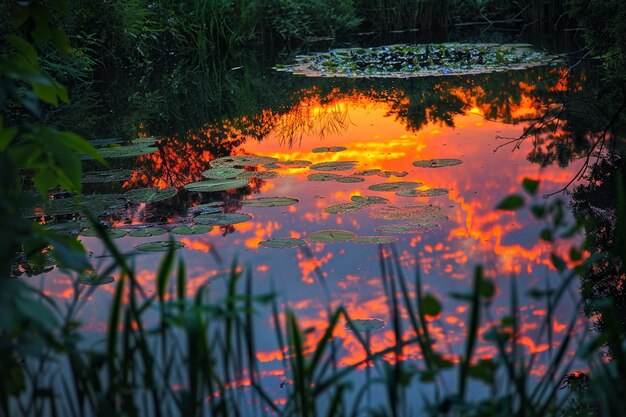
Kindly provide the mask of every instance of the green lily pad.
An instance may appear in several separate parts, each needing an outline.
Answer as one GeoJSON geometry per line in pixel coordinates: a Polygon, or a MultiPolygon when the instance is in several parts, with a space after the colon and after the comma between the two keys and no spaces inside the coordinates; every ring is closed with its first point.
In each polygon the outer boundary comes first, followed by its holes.
{"type": "Polygon", "coordinates": [[[250,167],[272,163],[278,161],[278,159],[273,157],[252,155],[236,155],[234,156],[229,156],[216,159],[210,162],[211,166],[214,167],[226,165],[235,166],[246,166],[250,167]]]}
{"type": "Polygon", "coordinates": [[[209,225],[197,224],[199,225],[187,226],[179,226],[175,227],[171,230],[173,234],[186,235],[204,234],[209,232],[214,228],[209,225]]]}
{"type": "Polygon", "coordinates": [[[197,205],[190,208],[191,210],[196,211],[202,211],[206,209],[223,207],[225,202],[221,201],[214,201],[208,203],[197,205]]]}
{"type": "MultiPolygon", "coordinates": [[[[120,229],[107,229],[106,232],[110,239],[117,239],[126,236],[129,232],[128,230],[120,229]]],[[[81,231],[80,236],[89,237],[97,237],[99,236],[96,231],[95,229],[86,229],[86,230],[81,231]]]]}
{"type": "Polygon", "coordinates": [[[185,247],[184,243],[177,241],[173,240],[171,241],[157,241],[144,243],[137,246],[134,248],[140,251],[151,252],[162,252],[172,250],[177,250],[185,247]]]}
{"type": "Polygon", "coordinates": [[[130,190],[124,194],[126,198],[133,202],[138,203],[152,203],[157,202],[168,199],[172,197],[177,194],[177,189],[173,187],[163,189],[153,188],[146,188],[130,190]]]}
{"type": "Polygon", "coordinates": [[[317,153],[334,152],[339,152],[347,150],[347,148],[342,146],[334,146],[330,147],[319,147],[312,150],[313,153],[317,153]]]}
{"type": "Polygon", "coordinates": [[[229,225],[236,224],[248,221],[253,217],[245,213],[213,213],[211,214],[204,214],[197,216],[193,218],[194,222],[205,225],[229,225]]]}
{"type": "Polygon", "coordinates": [[[129,179],[133,172],[132,170],[122,169],[114,169],[116,170],[111,170],[92,172],[84,173],[82,180],[83,183],[106,183],[122,181],[129,179]]]}
{"type": "Polygon", "coordinates": [[[271,171],[244,171],[235,178],[242,179],[250,179],[254,178],[261,179],[272,179],[278,177],[278,173],[271,171]]]}
{"type": "Polygon", "coordinates": [[[79,283],[86,285],[98,286],[113,283],[115,280],[113,276],[107,275],[102,275],[92,271],[90,272],[85,272],[80,275],[78,279],[79,283]]]}
{"type": "Polygon", "coordinates": [[[165,229],[156,227],[146,227],[142,228],[133,230],[129,233],[129,236],[136,237],[146,237],[157,236],[165,234],[167,232],[165,229]]]}
{"type": "Polygon", "coordinates": [[[398,238],[391,236],[359,236],[354,239],[354,243],[365,244],[385,244],[397,242],[398,238]]]}
{"type": "Polygon", "coordinates": [[[369,319],[356,319],[346,323],[346,326],[349,330],[366,332],[375,331],[385,327],[386,323],[382,319],[371,318],[369,319]]]}
{"type": "Polygon", "coordinates": [[[56,199],[54,200],[48,200],[40,207],[46,216],[74,214],[86,211],[91,212],[94,216],[99,216],[109,211],[113,211],[124,207],[127,201],[123,195],[119,194],[96,194],[92,195],[87,195],[56,199]]]}
{"type": "Polygon", "coordinates": [[[350,214],[359,211],[367,206],[364,204],[352,202],[353,203],[343,203],[330,206],[325,208],[324,212],[331,214],[350,214]]]}
{"type": "Polygon", "coordinates": [[[444,158],[442,159],[419,160],[414,162],[413,161],[413,165],[417,167],[428,168],[436,168],[452,166],[458,165],[464,162],[458,159],[448,159],[444,158]]]}
{"type": "Polygon", "coordinates": [[[307,239],[316,242],[328,243],[335,242],[343,242],[352,240],[356,237],[355,233],[349,231],[337,230],[326,230],[324,231],[315,232],[307,236],[307,239]]]}
{"type": "Polygon", "coordinates": [[[215,180],[231,179],[237,177],[247,171],[242,168],[235,168],[231,166],[218,166],[218,167],[207,170],[201,173],[202,176],[208,179],[215,180]]]}
{"type": "Polygon", "coordinates": [[[356,183],[365,181],[364,179],[360,177],[347,176],[345,176],[340,177],[335,180],[336,182],[345,183],[356,183]]]}
{"type": "Polygon", "coordinates": [[[306,241],[302,239],[288,238],[273,238],[268,240],[259,242],[259,246],[270,248],[289,248],[306,245],[306,241]]]}
{"type": "Polygon", "coordinates": [[[382,171],[378,173],[377,174],[377,175],[385,178],[390,178],[391,176],[400,177],[404,177],[408,175],[408,172],[404,171],[382,171]]]}
{"type": "Polygon", "coordinates": [[[376,184],[369,186],[368,189],[375,191],[396,191],[412,189],[417,188],[423,184],[419,182],[385,182],[387,183],[376,184]]]}
{"type": "Polygon", "coordinates": [[[308,175],[307,179],[310,181],[333,181],[341,177],[341,175],[329,173],[316,173],[308,175]]]}
{"type": "Polygon", "coordinates": [[[324,171],[339,171],[350,170],[354,168],[358,161],[333,161],[331,162],[326,162],[314,164],[309,167],[311,170],[324,171]]]}
{"type": "Polygon", "coordinates": [[[228,179],[226,180],[217,180],[203,181],[191,183],[184,186],[188,191],[197,192],[211,192],[224,191],[244,187],[248,185],[248,179],[228,179]]]}
{"type": "Polygon", "coordinates": [[[375,226],[374,230],[380,233],[402,234],[407,233],[422,233],[432,231],[440,228],[439,224],[433,223],[408,223],[402,224],[388,225],[376,227],[375,226]]]}
{"type": "Polygon", "coordinates": [[[86,226],[82,222],[74,221],[70,221],[68,222],[56,223],[43,225],[44,230],[54,231],[61,234],[70,235],[76,235],[86,226]]]}
{"type": "MultiPolygon", "coordinates": [[[[157,151],[159,149],[146,144],[140,143],[138,144],[120,146],[115,146],[100,148],[98,150],[101,156],[106,159],[127,158],[149,154],[157,151]]],[[[90,155],[80,154],[79,158],[83,160],[89,160],[94,158],[90,155]]]]}
{"type": "Polygon", "coordinates": [[[431,188],[433,189],[419,190],[404,190],[396,192],[396,195],[406,197],[427,197],[438,196],[448,194],[449,190],[442,188],[431,188]]]}
{"type": "Polygon", "coordinates": [[[355,172],[351,175],[364,176],[368,176],[377,175],[382,172],[381,171],[380,169],[370,169],[366,170],[363,170],[355,172]]]}
{"type": "Polygon", "coordinates": [[[441,213],[441,207],[433,205],[411,205],[402,207],[390,206],[386,206],[374,211],[370,211],[370,217],[387,220],[410,220],[418,222],[426,222],[442,220],[446,220],[448,218],[441,213]]]}
{"type": "Polygon", "coordinates": [[[154,137],[139,137],[141,138],[136,138],[132,140],[132,144],[135,145],[141,145],[139,144],[145,145],[149,145],[147,146],[153,145],[158,142],[158,139],[154,137]]]}
{"type": "Polygon", "coordinates": [[[368,205],[375,204],[386,204],[390,201],[389,200],[385,198],[376,196],[353,196],[352,195],[351,200],[356,203],[368,205]]]}
{"type": "Polygon", "coordinates": [[[299,202],[299,200],[295,198],[285,197],[261,197],[257,198],[245,200],[241,201],[243,206],[256,207],[269,207],[286,206],[295,204],[299,202]]]}

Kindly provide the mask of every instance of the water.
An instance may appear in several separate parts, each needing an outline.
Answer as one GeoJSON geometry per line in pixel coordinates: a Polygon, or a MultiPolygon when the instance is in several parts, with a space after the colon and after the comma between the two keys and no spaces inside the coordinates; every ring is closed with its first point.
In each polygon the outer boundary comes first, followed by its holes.
{"type": "MultiPolygon", "coordinates": [[[[575,311],[576,289],[572,287],[556,311],[548,313],[544,300],[527,297],[528,290],[554,288],[561,280],[552,263],[551,252],[566,254],[572,242],[549,244],[537,238],[546,223],[533,217],[527,209],[514,212],[493,209],[508,193],[523,193],[520,184],[525,177],[540,180],[540,194],[525,199],[545,206],[543,195],[559,191],[575,176],[584,161],[575,159],[583,150],[558,143],[553,137],[567,134],[567,123],[518,141],[536,119],[557,106],[561,97],[585,89],[586,73],[569,74],[563,67],[553,66],[487,75],[442,77],[386,81],[301,79],[287,74],[267,74],[265,91],[272,91],[266,107],[254,92],[242,106],[256,110],[218,121],[209,121],[175,133],[144,126],[145,134],[162,139],[158,152],[115,163],[134,172],[127,181],[94,188],[97,192],[123,191],[143,187],[178,187],[177,196],[154,204],[132,204],[107,219],[116,228],[135,228],[144,224],[191,224],[194,205],[223,201],[222,212],[249,213],[250,221],[216,228],[204,234],[173,237],[186,246],[176,252],[187,266],[187,295],[192,298],[201,286],[207,284],[215,301],[224,296],[231,260],[252,274],[255,294],[277,290],[280,309],[293,311],[307,332],[307,342],[314,346],[328,324],[328,306],[343,306],[352,319],[377,318],[386,325],[368,335],[373,353],[393,346],[396,336],[380,270],[381,248],[375,244],[307,242],[303,247],[276,249],[259,246],[260,242],[276,238],[306,238],[314,232],[340,229],[361,236],[393,236],[401,264],[409,278],[420,268],[424,292],[442,301],[443,311],[428,322],[438,350],[454,361],[463,351],[468,323],[468,303],[448,296],[452,292],[470,291],[475,267],[481,264],[498,289],[479,332],[480,336],[510,311],[510,276],[516,276],[520,298],[520,342],[525,354],[538,356],[530,372],[538,377],[546,373],[546,360],[554,354],[575,311]],[[181,187],[200,179],[215,157],[247,154],[273,157],[280,161],[303,160],[314,164],[333,161],[355,161],[355,168],[331,173],[346,176],[362,170],[394,171],[393,176],[361,175],[363,182],[309,181],[308,175],[318,172],[306,167],[253,168],[278,173],[274,179],[251,179],[247,187],[216,193],[191,193],[181,187]],[[448,193],[430,197],[403,197],[390,192],[368,190],[371,185],[399,181],[421,182],[419,189],[444,188],[448,193]],[[324,212],[332,205],[351,202],[354,196],[377,196],[389,200],[383,204],[371,204],[347,215],[324,212]],[[406,223],[407,211],[427,211],[419,220],[429,224],[407,233],[382,233],[375,228],[406,223]],[[275,207],[246,207],[241,201],[261,197],[288,197],[298,199],[297,204],[275,207]],[[438,158],[459,159],[462,164],[432,168],[416,167],[412,162],[438,158]],[[561,167],[550,162],[562,160],[563,146],[571,153],[561,167]],[[344,147],[340,152],[313,151],[321,147],[344,147]],[[550,332],[544,326],[546,314],[551,314],[550,332]]],[[[283,355],[276,342],[270,305],[256,309],[257,355],[265,386],[278,404],[284,399],[280,384],[291,382],[290,372],[282,367],[283,355]]],[[[115,241],[121,251],[130,254],[140,283],[149,295],[155,292],[155,275],[162,253],[136,253],[137,244],[168,239],[166,235],[140,238],[127,236],[115,241]]],[[[79,314],[95,344],[104,332],[114,285],[98,286],[79,314]]],[[[363,362],[367,355],[344,319],[335,332],[339,367],[363,362]]],[[[55,270],[39,279],[47,294],[60,301],[74,296],[70,278],[55,270]]],[[[80,237],[92,255],[96,269],[103,270],[110,261],[98,238],[80,237]]],[[[496,348],[481,338],[476,353],[478,359],[496,356],[496,348]]],[[[415,345],[403,349],[406,359],[420,363],[422,353],[415,345]]],[[[405,311],[402,315],[404,337],[412,337],[405,311]]],[[[580,316],[577,333],[585,330],[584,319],[580,316]]],[[[569,359],[576,353],[570,349],[565,356],[569,359]]]]}

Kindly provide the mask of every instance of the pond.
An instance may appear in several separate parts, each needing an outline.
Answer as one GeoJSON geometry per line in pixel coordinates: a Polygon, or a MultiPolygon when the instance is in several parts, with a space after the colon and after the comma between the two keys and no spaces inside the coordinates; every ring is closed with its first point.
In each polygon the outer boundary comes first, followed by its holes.
{"type": "MultiPolygon", "coordinates": [[[[563,95],[580,93],[587,86],[585,71],[573,72],[563,65],[546,65],[499,73],[394,79],[310,78],[264,69],[265,92],[271,90],[273,99],[264,101],[262,94],[252,93],[251,111],[175,132],[144,127],[142,137],[135,145],[136,155],[110,159],[113,173],[94,174],[105,169],[86,160],[86,195],[111,194],[104,200],[96,198],[90,206],[112,230],[125,230],[114,242],[135,267],[137,279],[148,296],[156,291],[156,273],[167,244],[145,245],[174,239],[181,244],[174,254],[184,261],[187,273],[186,294],[192,299],[201,287],[208,287],[212,301],[222,299],[228,291],[231,262],[251,274],[254,294],[277,292],[278,314],[267,303],[255,307],[256,355],[263,385],[276,405],[285,402],[285,385],[293,382],[291,373],[282,365],[286,352],[277,342],[274,319],[285,320],[287,310],[294,312],[305,333],[306,345],[313,349],[329,323],[329,307],[343,306],[354,323],[372,324],[371,330],[361,332],[374,353],[393,347],[399,332],[406,339],[412,337],[407,311],[401,307],[398,318],[380,262],[388,256],[399,262],[409,282],[408,293],[415,298],[414,275],[420,270],[422,290],[436,306],[426,317],[435,348],[453,362],[463,353],[470,319],[467,301],[450,293],[470,293],[476,266],[483,265],[484,275],[497,285],[481,328],[475,358],[493,358],[498,349],[483,337],[491,326],[509,314],[511,306],[511,275],[516,277],[520,322],[518,342],[525,355],[536,356],[529,373],[539,378],[547,372],[549,360],[565,336],[572,316],[577,316],[576,332],[584,332],[586,319],[576,314],[576,285],[554,311],[548,311],[545,299],[527,295],[556,287],[562,281],[551,257],[553,253],[566,254],[572,242],[549,243],[538,238],[546,223],[527,210],[511,211],[494,209],[504,197],[514,192],[543,207],[561,196],[544,199],[545,194],[556,193],[569,184],[583,164],[583,150],[557,138],[567,136],[568,123],[554,126],[556,130],[529,132],[544,115],[560,105],[563,95]],[[520,186],[525,178],[541,181],[537,196],[525,195],[520,186]],[[143,188],[154,188],[146,192],[131,192],[143,188]]],[[[93,289],[79,316],[91,334],[88,342],[98,346],[106,326],[116,286],[107,282],[93,289]]],[[[366,352],[353,328],[343,318],[333,333],[337,368],[358,364],[351,378],[358,382],[366,378],[366,352]]],[[[58,300],[72,300],[76,293],[70,277],[55,269],[37,278],[47,294],[58,300]]],[[[78,222],[70,227],[87,247],[97,272],[104,272],[112,261],[104,245],[78,222]]],[[[417,344],[404,347],[405,358],[418,364],[424,358],[417,344]]],[[[109,156],[123,156],[115,146],[105,148],[109,156]]],[[[72,220],[72,208],[56,219],[72,220]]],[[[570,360],[576,352],[570,347],[564,355],[570,360]]],[[[485,394],[486,386],[471,389],[485,394]]],[[[119,280],[119,270],[109,274],[119,280]]],[[[453,382],[454,374],[443,378],[453,382]]]]}

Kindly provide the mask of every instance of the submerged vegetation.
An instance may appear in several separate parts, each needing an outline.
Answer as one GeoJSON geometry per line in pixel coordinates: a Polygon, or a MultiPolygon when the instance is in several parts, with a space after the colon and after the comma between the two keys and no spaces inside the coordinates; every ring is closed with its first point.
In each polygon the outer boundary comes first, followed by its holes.
{"type": "MultiPolygon", "coordinates": [[[[0,4],[0,230],[0,416],[228,416],[232,415],[327,416],[625,416],[626,376],[624,279],[626,222],[623,145],[624,109],[624,8],[615,2],[570,0],[567,10],[585,27],[586,55],[601,56],[606,76],[590,98],[572,75],[580,60],[563,69],[556,83],[537,88],[506,73],[477,76],[477,81],[427,78],[406,84],[401,80],[294,81],[295,77],[257,72],[257,62],[268,66],[291,59],[274,51],[256,58],[251,51],[263,46],[325,50],[302,41],[344,42],[367,33],[372,43],[385,43],[400,31],[424,41],[448,42],[453,28],[465,38],[482,39],[485,27],[524,28],[542,13],[555,17],[564,11],[561,2],[503,2],[487,0],[401,1],[354,0],[130,1],[30,1],[0,4]],[[394,222],[372,228],[383,235],[363,236],[342,227],[309,233],[293,228],[291,236],[276,236],[256,242],[265,252],[297,251],[300,262],[309,261],[316,282],[331,301],[327,278],[309,246],[347,242],[379,246],[377,267],[390,319],[352,317],[344,307],[328,303],[321,328],[312,328],[281,298],[290,296],[275,290],[258,294],[254,275],[263,265],[226,264],[212,246],[206,244],[207,263],[215,263],[217,272],[199,283],[176,253],[188,245],[190,235],[205,235],[217,228],[226,235],[238,223],[248,224],[254,216],[236,210],[288,210],[302,203],[292,196],[251,198],[249,194],[292,170],[312,171],[307,180],[357,184],[378,176],[389,180],[367,186],[369,191],[407,198],[440,198],[451,190],[389,178],[406,176],[408,172],[359,167],[346,146],[318,146],[311,152],[328,158],[323,162],[230,153],[246,137],[262,140],[273,130],[284,143],[297,144],[299,132],[307,132],[306,116],[289,122],[290,110],[306,111],[301,96],[315,97],[315,105],[353,92],[390,104],[390,113],[416,132],[428,122],[452,126],[454,116],[482,106],[485,116],[505,123],[531,121],[523,136],[508,143],[534,142],[530,160],[538,164],[584,162],[577,176],[587,179],[572,194],[573,222],[561,198],[538,202],[539,181],[525,178],[520,192],[503,199],[496,208],[502,211],[522,211],[545,226],[538,238],[550,247],[550,266],[560,280],[530,289],[529,295],[544,307],[535,343],[547,343],[547,355],[522,350],[521,285],[513,275],[505,310],[493,302],[502,287],[478,265],[465,289],[451,294],[467,317],[460,346],[444,349],[436,343],[435,326],[445,307],[424,281],[419,258],[408,268],[394,245],[399,235],[432,233],[448,218],[443,207],[432,203],[395,205],[379,195],[352,195],[346,204],[319,203],[320,212],[329,217],[368,210],[370,218],[394,222]],[[259,322],[270,320],[284,382],[269,386],[259,363],[259,322]],[[100,286],[113,291],[107,322],[94,342],[82,312],[100,286]],[[28,279],[57,266],[67,273],[73,283],[66,299],[59,302],[28,279]],[[174,167],[165,179],[129,167],[128,158],[145,157],[161,168],[178,153],[195,171],[174,167]],[[134,263],[140,253],[163,253],[153,283],[146,285],[134,263]],[[558,340],[553,333],[556,313],[577,286],[582,291],[558,340]],[[347,330],[353,335],[361,358],[348,365],[341,363],[338,332],[347,330]],[[154,220],[138,226],[122,216],[130,206],[155,211],[154,220]],[[98,237],[107,251],[101,258],[87,252],[77,237],[98,237]],[[522,99],[541,104],[538,113],[517,115],[509,107],[522,99]],[[147,240],[125,253],[112,240],[128,236],[147,240]],[[593,319],[594,332],[577,333],[579,308],[593,319]],[[374,346],[372,336],[381,331],[393,341],[389,347],[374,346]],[[226,293],[214,298],[210,284],[225,277],[226,293]],[[474,101],[462,101],[463,86],[474,101]],[[478,352],[488,345],[490,357],[478,352]]],[[[521,52],[513,47],[439,43],[336,50],[301,60],[318,72],[372,77],[426,71],[430,75],[532,66],[546,62],[546,54],[521,52]]],[[[439,158],[412,162],[421,171],[459,170],[466,166],[461,159],[439,158]]],[[[349,118],[328,118],[325,129],[337,129],[349,118]]]]}

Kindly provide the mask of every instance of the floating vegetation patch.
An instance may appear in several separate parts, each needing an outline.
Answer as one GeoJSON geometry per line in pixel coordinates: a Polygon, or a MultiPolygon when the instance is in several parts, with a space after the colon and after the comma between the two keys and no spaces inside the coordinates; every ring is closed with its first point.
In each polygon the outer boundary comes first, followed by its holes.
{"type": "Polygon", "coordinates": [[[227,179],[225,180],[213,180],[196,182],[185,185],[184,188],[189,191],[196,192],[210,192],[225,191],[233,189],[240,188],[244,187],[248,185],[248,179],[227,179]]]}
{"type": "Polygon", "coordinates": [[[335,152],[339,152],[347,150],[347,148],[342,146],[333,146],[331,147],[321,147],[315,148],[311,151],[314,153],[318,153],[335,152]]]}
{"type": "Polygon", "coordinates": [[[212,167],[216,167],[225,165],[236,166],[255,167],[255,166],[273,163],[278,161],[278,159],[273,157],[252,155],[236,155],[234,156],[229,156],[215,159],[210,162],[212,167]]]}
{"type": "Polygon", "coordinates": [[[326,173],[313,173],[315,174],[311,174],[307,177],[309,181],[333,181],[337,179],[342,177],[342,176],[338,174],[326,173]]]}
{"type": "Polygon", "coordinates": [[[396,195],[406,197],[427,197],[438,196],[448,194],[449,190],[444,188],[431,188],[433,189],[419,190],[404,190],[396,192],[396,195]]]}
{"type": "Polygon", "coordinates": [[[389,206],[382,207],[378,210],[370,212],[370,216],[373,218],[388,220],[410,220],[418,222],[426,222],[442,220],[446,220],[448,218],[441,213],[441,207],[433,205],[412,205],[403,207],[389,206]]]}
{"type": "Polygon", "coordinates": [[[242,168],[237,168],[230,166],[226,165],[224,166],[218,166],[214,168],[209,169],[201,173],[202,176],[208,179],[217,180],[235,178],[247,171],[242,168]]]}
{"type": "Polygon", "coordinates": [[[391,236],[359,236],[354,239],[354,243],[365,244],[385,244],[397,242],[398,238],[391,236]]]}
{"type": "Polygon", "coordinates": [[[211,214],[204,214],[197,216],[193,218],[194,222],[204,225],[229,225],[241,223],[248,221],[253,217],[248,214],[244,213],[215,213],[211,214]]]}
{"type": "Polygon", "coordinates": [[[152,203],[168,199],[172,197],[177,194],[177,189],[173,187],[163,189],[153,188],[146,188],[130,190],[123,195],[129,200],[136,203],[152,203]]]}
{"type": "Polygon", "coordinates": [[[132,170],[122,169],[116,169],[114,170],[110,170],[93,172],[89,172],[84,174],[82,180],[83,183],[106,183],[122,181],[129,179],[133,172],[132,170]]]}
{"type": "Polygon", "coordinates": [[[278,177],[278,173],[270,171],[245,171],[241,173],[235,178],[242,179],[246,179],[246,180],[254,178],[261,179],[272,179],[278,177]]]}
{"type": "Polygon", "coordinates": [[[387,324],[383,320],[375,318],[371,318],[367,319],[356,319],[346,323],[346,328],[350,330],[356,331],[369,332],[378,330],[383,328],[387,324]]]}
{"type": "Polygon", "coordinates": [[[257,198],[245,200],[241,201],[243,206],[254,207],[268,207],[287,206],[295,204],[299,202],[299,200],[295,198],[287,197],[261,197],[257,198]]]}
{"type": "Polygon", "coordinates": [[[351,202],[353,203],[343,203],[330,206],[325,208],[324,212],[331,214],[350,214],[359,211],[368,205],[367,204],[359,203],[351,202]]]}
{"type": "Polygon", "coordinates": [[[157,227],[143,227],[145,228],[141,228],[133,230],[129,233],[129,236],[136,237],[144,237],[159,236],[164,234],[167,232],[165,229],[157,227]]]}
{"type": "Polygon", "coordinates": [[[389,200],[385,198],[376,196],[353,196],[352,195],[351,200],[356,203],[367,204],[386,204],[390,201],[389,200]]]}
{"type": "Polygon", "coordinates": [[[368,176],[377,175],[382,172],[381,169],[366,169],[368,170],[363,170],[355,172],[351,175],[362,176],[368,176]]]}
{"type": "Polygon", "coordinates": [[[348,176],[344,176],[340,177],[335,180],[336,182],[345,183],[356,183],[365,181],[364,179],[360,177],[348,176]]]}
{"type": "Polygon", "coordinates": [[[306,245],[306,241],[302,239],[290,238],[273,238],[268,240],[259,242],[259,246],[270,248],[289,248],[301,246],[306,245]]]}
{"type": "Polygon", "coordinates": [[[113,283],[115,280],[113,276],[107,275],[102,275],[97,273],[93,271],[86,271],[81,274],[78,278],[79,283],[85,285],[97,286],[102,285],[113,283]]]}
{"type": "Polygon", "coordinates": [[[349,77],[393,77],[400,78],[413,77],[487,73],[517,69],[524,69],[554,62],[555,58],[532,49],[527,45],[517,44],[500,45],[496,44],[477,44],[447,43],[445,44],[404,44],[367,48],[336,49],[329,52],[300,56],[296,60],[296,64],[283,66],[276,70],[316,77],[322,76],[349,77]]]}
{"type": "Polygon", "coordinates": [[[189,235],[204,234],[209,232],[214,228],[210,225],[197,224],[199,225],[185,226],[179,226],[175,227],[171,230],[173,234],[185,235],[189,235]]]}
{"type": "Polygon", "coordinates": [[[380,233],[402,234],[407,233],[422,233],[432,231],[440,228],[439,224],[426,222],[424,223],[419,223],[409,222],[411,223],[398,224],[375,227],[374,230],[380,233]]]}
{"type": "MultiPolygon", "coordinates": [[[[127,158],[149,154],[157,151],[158,148],[150,146],[154,143],[133,143],[134,144],[120,146],[116,145],[102,148],[97,148],[101,156],[106,159],[127,158]]],[[[94,158],[90,155],[84,154],[80,154],[79,157],[83,160],[90,160],[94,158]]]]}
{"type": "Polygon", "coordinates": [[[387,178],[390,178],[391,176],[400,177],[404,177],[408,175],[408,172],[404,171],[382,171],[376,174],[376,175],[387,178]]]}
{"type": "MultiPolygon", "coordinates": [[[[117,239],[126,236],[129,232],[128,230],[120,229],[106,229],[107,236],[111,239],[117,239]]],[[[79,236],[90,237],[98,237],[99,235],[95,229],[86,229],[81,232],[79,236]]]]}
{"type": "Polygon", "coordinates": [[[413,165],[417,167],[428,168],[438,168],[458,165],[464,162],[458,159],[451,159],[443,158],[441,159],[420,160],[413,162],[413,165]]]}
{"type": "Polygon", "coordinates": [[[414,189],[424,184],[417,182],[404,182],[390,182],[372,185],[368,187],[369,190],[376,191],[397,191],[414,189]]]}
{"type": "Polygon", "coordinates": [[[76,221],[70,221],[66,222],[42,225],[44,230],[54,231],[55,232],[68,235],[76,235],[85,227],[85,223],[76,221]]]}
{"type": "Polygon", "coordinates": [[[137,246],[134,248],[140,251],[151,252],[162,252],[172,250],[177,250],[185,247],[185,244],[181,242],[173,240],[168,241],[157,241],[144,243],[137,246]]]}
{"type": "Polygon", "coordinates": [[[314,164],[309,167],[311,170],[324,171],[339,171],[350,170],[354,168],[358,161],[333,161],[331,162],[326,162],[314,164]]]}
{"type": "Polygon", "coordinates": [[[352,232],[340,230],[326,230],[324,231],[315,232],[307,236],[307,239],[311,241],[325,243],[340,242],[344,242],[352,240],[356,237],[356,234],[352,232]]]}
{"type": "Polygon", "coordinates": [[[52,200],[48,200],[40,207],[46,216],[65,215],[88,211],[95,216],[98,216],[118,209],[124,207],[127,201],[123,194],[96,194],[92,195],[87,195],[56,199],[52,200]]]}

